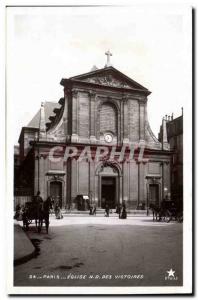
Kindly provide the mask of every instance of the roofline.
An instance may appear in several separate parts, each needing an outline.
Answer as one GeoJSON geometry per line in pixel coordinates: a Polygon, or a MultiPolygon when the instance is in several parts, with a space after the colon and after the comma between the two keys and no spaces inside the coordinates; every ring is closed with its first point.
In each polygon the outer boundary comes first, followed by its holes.
{"type": "Polygon", "coordinates": [[[169,121],[168,122],[167,124],[171,123],[178,120],[178,119],[182,119],[183,117],[183,115],[181,115],[169,121]]]}
{"type": "Polygon", "coordinates": [[[85,73],[79,75],[73,76],[69,78],[70,80],[77,79],[80,77],[87,77],[85,76],[96,74],[102,72],[100,71],[109,70],[113,70],[117,72],[122,76],[124,77],[131,82],[135,84],[146,91],[150,91],[149,90],[137,82],[126,75],[118,70],[112,66],[108,67],[105,67],[101,69],[98,69],[94,71],[92,71],[85,73]]]}
{"type": "Polygon", "coordinates": [[[22,135],[26,129],[30,130],[31,131],[39,131],[39,128],[37,127],[31,127],[26,126],[22,127],[19,137],[18,142],[19,144],[20,142],[20,140],[22,135]]]}
{"type": "Polygon", "coordinates": [[[105,89],[110,89],[115,91],[119,91],[121,92],[125,91],[129,93],[132,92],[138,92],[144,94],[149,95],[152,93],[148,90],[142,89],[129,88],[123,87],[119,87],[103,85],[95,83],[93,83],[77,80],[66,79],[62,79],[60,83],[61,85],[65,87],[66,85],[66,83],[71,84],[70,87],[71,88],[73,88],[72,84],[77,84],[85,86],[90,86],[94,88],[101,88],[101,87],[105,89]]]}

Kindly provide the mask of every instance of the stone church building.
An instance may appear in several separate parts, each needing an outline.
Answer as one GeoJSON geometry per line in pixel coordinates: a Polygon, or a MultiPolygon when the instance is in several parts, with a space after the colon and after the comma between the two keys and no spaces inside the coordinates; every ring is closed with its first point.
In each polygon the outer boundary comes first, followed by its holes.
{"type": "MultiPolygon", "coordinates": [[[[100,69],[95,68],[90,72],[72,77],[68,79],[64,78],[60,83],[65,93],[58,103],[42,103],[41,108],[27,127],[23,127],[19,139],[20,159],[19,194],[23,192],[30,196],[36,194],[39,190],[44,200],[50,195],[63,208],[76,208],[76,199],[78,195],[88,196],[91,202],[95,203],[98,208],[103,208],[107,202],[114,209],[118,203],[125,202],[128,209],[137,209],[141,207],[147,207],[151,202],[159,204],[165,196],[170,197],[170,173],[171,151],[167,141],[166,120],[163,120],[163,136],[161,142],[155,137],[149,125],[147,114],[148,95],[152,92],[122,73],[111,65],[108,56],[107,63],[104,68],[100,69]],[[120,152],[123,146],[127,146],[132,144],[144,145],[144,154],[146,159],[139,160],[137,155],[134,155],[134,159],[129,161],[123,161],[104,159],[90,161],[86,159],[80,161],[74,157],[65,161],[64,156],[64,151],[57,151],[61,149],[67,149],[67,147],[74,147],[83,152],[84,147],[89,147],[93,156],[99,147],[107,147],[111,150],[114,145],[120,152]],[[55,148],[55,160],[50,158],[50,152],[55,148]]],[[[140,148],[136,146],[136,154],[140,153],[140,148]]]]}

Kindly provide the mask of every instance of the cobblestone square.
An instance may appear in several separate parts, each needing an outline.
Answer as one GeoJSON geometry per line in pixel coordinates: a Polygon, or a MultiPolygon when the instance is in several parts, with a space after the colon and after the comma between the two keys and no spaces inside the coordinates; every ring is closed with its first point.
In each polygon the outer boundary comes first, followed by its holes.
{"type": "Polygon", "coordinates": [[[125,220],[118,219],[116,215],[108,218],[101,216],[71,216],[66,216],[61,220],[56,220],[54,216],[51,216],[49,234],[47,235],[44,229],[38,234],[33,223],[27,234],[37,247],[38,255],[34,258],[23,264],[14,267],[14,285],[17,286],[165,286],[182,285],[182,224],[174,222],[167,223],[161,222],[153,222],[151,217],[146,217],[130,216],[125,220]],[[173,270],[175,276],[169,276],[168,270],[173,270]]]}

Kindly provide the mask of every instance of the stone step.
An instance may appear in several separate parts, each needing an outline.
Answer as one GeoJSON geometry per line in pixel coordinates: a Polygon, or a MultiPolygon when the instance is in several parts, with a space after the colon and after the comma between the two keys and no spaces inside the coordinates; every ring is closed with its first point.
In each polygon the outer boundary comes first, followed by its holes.
{"type": "MultiPolygon", "coordinates": [[[[70,210],[61,210],[61,213],[64,215],[83,215],[81,216],[85,215],[85,216],[89,215],[89,211],[88,210],[86,211],[72,210],[68,211],[70,210]]],[[[147,210],[127,210],[127,214],[134,215],[143,216],[147,215],[147,210]]],[[[99,215],[104,215],[105,213],[105,209],[102,209],[100,208],[96,210],[96,214],[99,215]]],[[[114,209],[113,212],[110,212],[109,216],[118,216],[118,215],[115,211],[114,209]]]]}

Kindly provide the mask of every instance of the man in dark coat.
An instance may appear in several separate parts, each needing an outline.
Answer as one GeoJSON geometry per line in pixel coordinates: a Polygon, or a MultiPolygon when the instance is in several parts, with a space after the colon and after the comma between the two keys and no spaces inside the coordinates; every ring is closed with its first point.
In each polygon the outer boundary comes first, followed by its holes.
{"type": "Polygon", "coordinates": [[[120,218],[122,219],[126,219],[127,217],[126,207],[125,203],[123,203],[121,209],[120,218]]]}
{"type": "Polygon", "coordinates": [[[105,216],[108,217],[109,217],[109,209],[110,211],[109,207],[108,202],[105,207],[105,216]]]}
{"type": "Polygon", "coordinates": [[[34,198],[35,203],[38,204],[42,204],[43,202],[43,200],[41,196],[40,195],[40,191],[38,191],[36,196],[34,198]]]}

